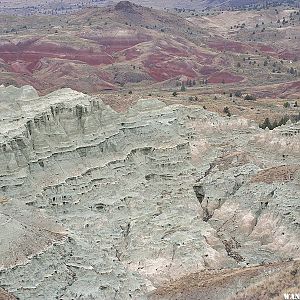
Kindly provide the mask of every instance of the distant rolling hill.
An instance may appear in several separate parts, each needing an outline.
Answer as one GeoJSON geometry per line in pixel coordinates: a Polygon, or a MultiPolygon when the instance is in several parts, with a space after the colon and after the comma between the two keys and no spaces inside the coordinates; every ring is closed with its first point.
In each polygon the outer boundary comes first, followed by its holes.
{"type": "Polygon", "coordinates": [[[138,4],[148,6],[159,8],[175,8],[198,9],[215,8],[238,7],[242,7],[252,5],[280,4],[287,3],[296,5],[298,7],[300,2],[296,0],[238,0],[190,0],[186,1],[174,0],[167,0],[163,1],[159,0],[134,0],[132,1],[138,4]]]}
{"type": "MultiPolygon", "coordinates": [[[[60,14],[91,6],[101,6],[108,5],[112,3],[116,3],[119,1],[113,0],[50,0],[46,1],[40,0],[2,0],[0,3],[0,12],[19,14],[23,15],[28,14],[44,13],[49,14],[60,14]]],[[[197,9],[215,8],[236,7],[241,7],[251,5],[260,5],[273,4],[288,3],[299,7],[299,0],[163,0],[165,1],[157,0],[132,0],[134,3],[145,6],[156,8],[174,8],[197,9]]]]}
{"type": "MultiPolygon", "coordinates": [[[[283,9],[278,17],[273,10],[235,12],[227,11],[220,13],[197,15],[189,13],[178,13],[145,7],[125,1],[107,7],[82,9],[66,16],[54,15],[42,15],[26,17],[10,16],[0,16],[0,84],[12,84],[18,86],[26,84],[32,85],[43,94],[62,87],[68,87],[89,93],[97,93],[104,90],[124,90],[152,88],[160,88],[175,89],[183,81],[193,85],[210,84],[211,88],[205,89],[207,93],[213,93],[215,86],[220,89],[231,84],[236,89],[241,85],[257,86],[263,83],[261,78],[266,79],[266,83],[276,84],[295,81],[295,75],[287,72],[291,68],[300,69],[297,65],[299,54],[299,42],[296,38],[300,22],[295,14],[290,15],[290,11],[283,9]],[[285,18],[291,22],[284,25],[277,25],[277,17],[285,18]],[[256,23],[261,23],[263,19],[268,30],[262,30],[262,25],[256,28],[256,23]],[[235,24],[246,23],[243,28],[235,24]]],[[[278,88],[278,93],[271,87],[264,87],[260,93],[270,95],[292,91],[297,93],[300,84],[296,83],[290,83],[293,89],[288,89],[283,85],[278,88]]]]}

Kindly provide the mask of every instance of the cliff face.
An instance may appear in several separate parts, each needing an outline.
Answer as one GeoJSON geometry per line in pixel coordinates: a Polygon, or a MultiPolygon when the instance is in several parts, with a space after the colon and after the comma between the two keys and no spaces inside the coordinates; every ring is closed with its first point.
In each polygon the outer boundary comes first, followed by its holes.
{"type": "MultiPolygon", "coordinates": [[[[244,120],[236,118],[222,118],[199,107],[168,106],[155,99],[141,100],[125,114],[117,113],[102,103],[100,99],[66,89],[41,97],[29,86],[20,89],[0,87],[1,126],[0,131],[0,216],[2,225],[0,254],[0,281],[3,288],[21,299],[143,299],[154,289],[170,280],[205,269],[233,268],[297,257],[299,250],[299,168],[297,154],[291,147],[281,148],[286,154],[268,150],[263,138],[267,134],[286,139],[295,137],[283,136],[280,132],[266,133],[244,120]]],[[[234,286],[228,289],[229,296],[241,287],[234,286]]]]}

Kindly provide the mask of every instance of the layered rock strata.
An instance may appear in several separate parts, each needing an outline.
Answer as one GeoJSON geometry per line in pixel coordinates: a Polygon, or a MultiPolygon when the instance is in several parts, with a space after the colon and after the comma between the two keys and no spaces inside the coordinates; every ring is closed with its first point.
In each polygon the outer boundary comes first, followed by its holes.
{"type": "MultiPolygon", "coordinates": [[[[0,87],[0,180],[1,266],[0,282],[3,289],[20,299],[146,299],[158,287],[172,280],[200,270],[244,267],[299,258],[299,221],[300,172],[298,154],[293,150],[300,145],[270,149],[268,136],[273,134],[275,139],[294,139],[294,137],[264,131],[245,120],[234,117],[223,118],[200,107],[168,106],[155,99],[141,100],[126,113],[116,113],[98,98],[65,89],[40,97],[33,88],[26,86],[19,89],[12,87],[0,87]]],[[[231,288],[227,291],[229,296],[239,290],[231,288]]]]}

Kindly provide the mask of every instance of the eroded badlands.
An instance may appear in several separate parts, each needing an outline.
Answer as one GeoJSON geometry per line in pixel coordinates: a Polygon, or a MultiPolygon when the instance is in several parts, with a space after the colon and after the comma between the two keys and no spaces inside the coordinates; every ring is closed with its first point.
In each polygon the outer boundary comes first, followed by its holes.
{"type": "Polygon", "coordinates": [[[207,293],[207,299],[214,299],[219,293],[230,299],[238,292],[265,278],[266,274],[276,273],[283,265],[299,258],[300,154],[299,124],[289,124],[270,131],[259,129],[257,124],[234,116],[225,118],[197,106],[168,106],[156,99],[141,100],[125,113],[117,113],[97,98],[64,88],[40,98],[34,89],[28,86],[20,88],[0,86],[0,193],[0,241],[0,279],[3,297],[8,293],[20,299],[185,299],[176,288],[165,292],[159,288],[198,272],[205,272],[206,280],[212,280],[217,274],[230,273],[233,279],[216,285],[214,290],[207,293]],[[239,270],[246,274],[246,280],[236,280],[241,277],[239,270]],[[253,276],[253,268],[257,268],[261,275],[253,276]]]}

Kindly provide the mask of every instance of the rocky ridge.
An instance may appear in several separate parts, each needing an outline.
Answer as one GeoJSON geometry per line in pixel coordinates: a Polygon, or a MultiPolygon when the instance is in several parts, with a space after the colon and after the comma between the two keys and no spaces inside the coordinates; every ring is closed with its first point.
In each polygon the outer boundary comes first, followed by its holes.
{"type": "MultiPolygon", "coordinates": [[[[117,113],[97,98],[64,88],[40,98],[34,89],[28,86],[18,88],[1,86],[0,91],[0,116],[1,120],[0,139],[0,222],[1,226],[0,269],[0,284],[3,289],[21,299],[144,299],[154,297],[156,288],[195,272],[209,270],[249,268],[256,265],[271,264],[299,258],[299,201],[300,191],[299,134],[289,135],[291,125],[269,132],[259,129],[257,125],[239,117],[223,118],[198,106],[185,107],[181,105],[168,106],[156,99],[141,100],[125,113],[117,113]]],[[[254,282],[245,281],[243,287],[232,283],[225,291],[229,298],[254,282]]]]}

